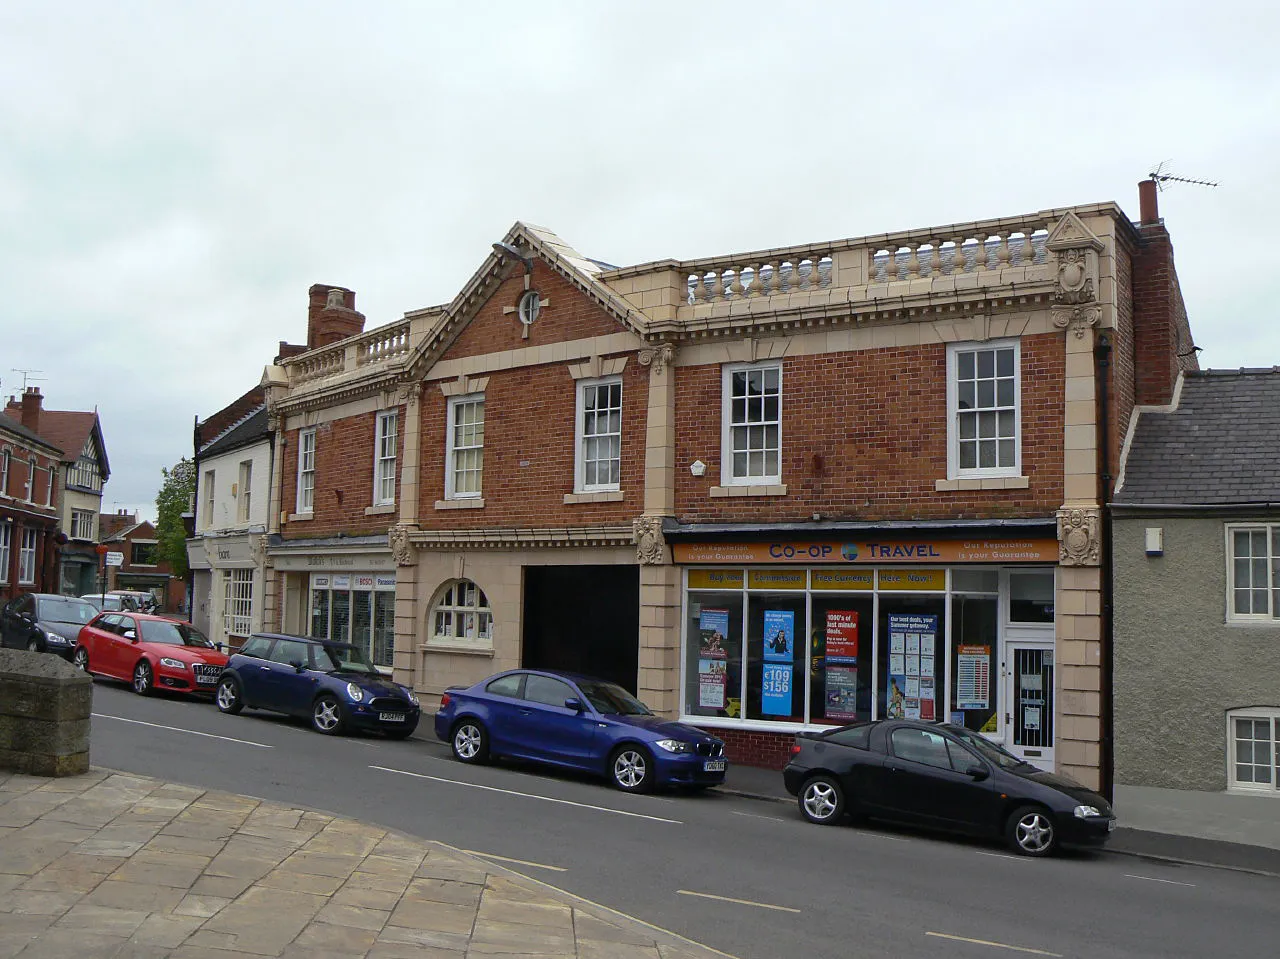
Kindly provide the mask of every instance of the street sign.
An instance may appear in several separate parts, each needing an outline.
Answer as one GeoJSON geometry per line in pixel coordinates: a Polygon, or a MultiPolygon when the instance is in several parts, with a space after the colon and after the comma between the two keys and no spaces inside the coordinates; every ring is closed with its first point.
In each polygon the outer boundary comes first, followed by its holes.
{"type": "Polygon", "coordinates": [[[117,567],[122,566],[124,562],[124,556],[123,552],[113,551],[108,551],[105,557],[105,566],[117,567]]]}

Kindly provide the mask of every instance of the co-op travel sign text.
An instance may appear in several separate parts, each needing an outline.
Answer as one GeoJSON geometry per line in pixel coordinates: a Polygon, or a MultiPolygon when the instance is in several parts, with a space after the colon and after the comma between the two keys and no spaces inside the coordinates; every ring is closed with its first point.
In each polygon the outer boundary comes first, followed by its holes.
{"type": "MultiPolygon", "coordinates": [[[[885,544],[871,542],[863,544],[866,559],[893,560],[940,559],[944,556],[933,543],[895,543],[885,544]]],[[[791,559],[803,557],[819,561],[834,558],[837,546],[829,543],[796,544],[786,543],[775,543],[768,546],[769,556],[776,559],[791,559]]],[[[848,560],[856,559],[859,554],[858,544],[847,543],[839,546],[841,558],[848,560]]]]}

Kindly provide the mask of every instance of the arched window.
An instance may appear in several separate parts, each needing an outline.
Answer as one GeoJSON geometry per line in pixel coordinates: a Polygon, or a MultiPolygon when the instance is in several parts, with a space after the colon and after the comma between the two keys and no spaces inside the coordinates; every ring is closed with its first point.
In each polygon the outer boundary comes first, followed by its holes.
{"type": "Polygon", "coordinates": [[[487,647],[492,645],[492,614],[486,594],[473,581],[459,580],[448,585],[440,594],[432,609],[430,617],[430,642],[443,645],[469,645],[487,647]]]}

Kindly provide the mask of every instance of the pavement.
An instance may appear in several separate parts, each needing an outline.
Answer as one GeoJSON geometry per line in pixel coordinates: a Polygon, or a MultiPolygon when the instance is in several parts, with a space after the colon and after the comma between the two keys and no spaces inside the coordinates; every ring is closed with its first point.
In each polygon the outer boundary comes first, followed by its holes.
{"type": "MultiPolygon", "coordinates": [[[[1126,786],[1116,786],[1114,807],[1119,822],[1105,849],[1109,853],[1280,876],[1280,796],[1244,796],[1236,794],[1126,786]]],[[[731,763],[722,792],[747,798],[791,804],[797,801],[784,788],[780,772],[731,763]]]]}
{"type": "Polygon", "coordinates": [[[308,809],[96,768],[84,775],[54,780],[0,772],[0,959],[234,959],[269,956],[284,959],[453,959],[484,956],[595,959],[710,959],[726,955],[515,873],[500,865],[448,846],[308,809]]]}

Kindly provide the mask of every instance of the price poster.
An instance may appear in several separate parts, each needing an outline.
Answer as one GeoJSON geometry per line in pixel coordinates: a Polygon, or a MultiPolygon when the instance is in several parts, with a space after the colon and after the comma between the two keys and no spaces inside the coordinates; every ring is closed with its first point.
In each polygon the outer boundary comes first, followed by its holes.
{"type": "Polygon", "coordinates": [[[764,663],[762,678],[762,700],[761,709],[762,713],[772,715],[790,716],[792,711],[792,675],[793,669],[790,664],[764,663]]]}
{"type": "Polygon", "coordinates": [[[991,647],[986,645],[959,645],[957,649],[956,708],[960,710],[984,710],[990,708],[990,657],[991,647]]]}
{"type": "Polygon", "coordinates": [[[727,676],[727,652],[725,642],[729,627],[729,615],[727,609],[702,608],[699,615],[700,642],[698,672],[698,706],[723,710],[726,704],[727,676]]]}
{"type": "Polygon", "coordinates": [[[829,610],[826,616],[825,643],[825,702],[824,717],[830,719],[856,719],[858,635],[858,612],[853,610],[829,610]]]}
{"type": "Polygon", "coordinates": [[[933,719],[936,715],[936,689],[934,675],[934,653],[938,628],[938,615],[890,614],[888,618],[890,642],[890,667],[889,684],[886,693],[886,718],[933,719]]]}
{"type": "Polygon", "coordinates": [[[794,612],[790,610],[764,610],[764,658],[766,662],[792,662],[794,646],[794,612]]]}

